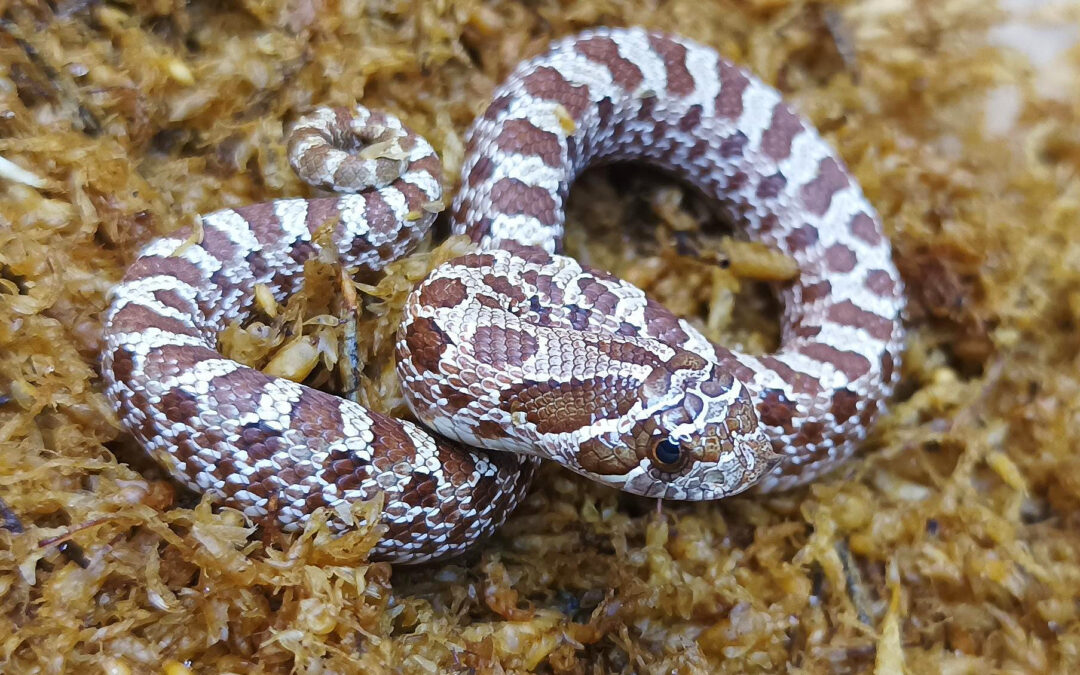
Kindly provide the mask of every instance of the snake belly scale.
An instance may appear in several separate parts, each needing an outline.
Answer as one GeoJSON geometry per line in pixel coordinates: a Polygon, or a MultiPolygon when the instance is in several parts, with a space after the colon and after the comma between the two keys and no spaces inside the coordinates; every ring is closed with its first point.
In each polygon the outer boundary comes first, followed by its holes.
{"type": "Polygon", "coordinates": [[[638,494],[676,499],[715,499],[755,487],[765,491],[789,488],[818,477],[851,455],[896,385],[903,337],[904,290],[877,215],[830,146],[770,88],[699,43],[634,28],[591,30],[554,43],[547,52],[516,67],[469,132],[461,188],[453,204],[452,230],[470,235],[481,250],[438,266],[409,297],[397,341],[397,368],[410,409],[436,436],[416,424],[380,415],[343,399],[246,368],[215,351],[216,335],[262,283],[280,297],[293,291],[304,261],[319,249],[312,233],[336,218],[331,240],[348,268],[375,270],[415,248],[435,217],[428,205],[441,199],[439,160],[430,146],[391,117],[365,111],[321,110],[299,121],[290,138],[290,160],[305,180],[344,194],[308,200],[284,200],[205,215],[201,242],[184,246],[185,233],[149,244],[115,290],[105,329],[104,379],[126,429],[182,482],[291,531],[299,528],[313,509],[384,494],[387,532],[372,556],[406,564],[460,553],[497,528],[522,498],[540,457],[553,460],[581,474],[638,494]],[[631,285],[560,255],[565,200],[575,176],[597,162],[633,160],[666,168],[719,200],[746,234],[794,257],[800,276],[783,290],[782,348],[772,355],[752,356],[719,347],[631,285]],[[380,152],[350,154],[359,140],[380,152]]]}

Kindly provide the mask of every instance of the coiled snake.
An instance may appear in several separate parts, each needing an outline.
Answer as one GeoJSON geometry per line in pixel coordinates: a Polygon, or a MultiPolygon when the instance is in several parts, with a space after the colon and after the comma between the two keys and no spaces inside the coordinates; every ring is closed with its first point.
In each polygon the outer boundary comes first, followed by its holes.
{"type": "Polygon", "coordinates": [[[895,385],[902,341],[903,288],[876,214],[833,150],[773,90],[701,44],[640,29],[596,29],[562,40],[514,71],[469,133],[462,185],[453,206],[453,230],[469,234],[482,250],[440,266],[412,293],[398,334],[398,373],[416,418],[456,443],[431,435],[413,423],[379,415],[352,402],[244,367],[216,352],[216,335],[263,283],[279,297],[293,291],[304,261],[318,250],[312,234],[336,218],[331,237],[347,267],[374,270],[412,250],[435,218],[429,205],[441,198],[439,160],[430,146],[391,117],[365,111],[320,110],[297,123],[290,138],[290,159],[303,178],[345,194],[314,199],[287,199],[204,215],[201,242],[182,246],[189,232],[158,240],[144,249],[114,293],[105,328],[104,379],[126,429],[178,479],[287,530],[298,529],[312,510],[385,493],[385,535],[373,555],[396,562],[417,562],[458,553],[498,527],[526,491],[538,458],[551,458],[580,473],[637,494],[677,499],[715,499],[748,489],[780,490],[814,478],[850,456],[895,385]],[[574,177],[589,164],[640,159],[670,170],[720,200],[747,234],[795,257],[800,277],[783,290],[782,346],[776,354],[756,357],[714,346],[692,327],[625,282],[559,255],[564,203],[574,177]],[[346,153],[366,143],[368,152],[346,153]]]}

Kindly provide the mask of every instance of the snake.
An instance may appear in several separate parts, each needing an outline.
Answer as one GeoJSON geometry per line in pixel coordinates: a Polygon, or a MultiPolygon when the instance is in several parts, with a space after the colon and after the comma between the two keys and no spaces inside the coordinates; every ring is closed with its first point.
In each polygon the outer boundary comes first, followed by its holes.
{"type": "Polygon", "coordinates": [[[288,157],[300,177],[321,190],[314,197],[282,199],[206,214],[195,232],[183,230],[145,245],[112,293],[104,324],[103,378],[122,427],[182,484],[290,533],[303,528],[317,508],[327,507],[336,532],[354,527],[342,507],[383,494],[382,535],[371,557],[407,565],[459,555],[496,531],[524,497],[541,461],[550,460],[593,480],[637,495],[676,500],[715,500],[753,489],[763,493],[794,488],[832,470],[855,453],[900,380],[905,291],[879,217],[836,152],[773,88],[703,44],[643,28],[594,28],[552,42],[545,52],[517,65],[467,132],[461,184],[449,211],[450,229],[474,241],[474,251],[437,266],[408,296],[395,341],[396,370],[412,420],[389,417],[341,397],[244,366],[217,351],[217,335],[229,324],[251,317],[250,300],[260,285],[280,299],[298,290],[305,261],[330,248],[348,270],[370,273],[417,249],[436,218],[443,195],[441,162],[431,146],[392,115],[356,108],[320,108],[298,119],[288,135],[288,157]],[[588,167],[611,162],[642,162],[668,172],[715,200],[742,236],[779,250],[796,261],[799,275],[776,289],[783,302],[780,345],[774,353],[753,356],[712,343],[687,319],[674,315],[635,286],[563,255],[564,209],[573,180],[588,167]]]}

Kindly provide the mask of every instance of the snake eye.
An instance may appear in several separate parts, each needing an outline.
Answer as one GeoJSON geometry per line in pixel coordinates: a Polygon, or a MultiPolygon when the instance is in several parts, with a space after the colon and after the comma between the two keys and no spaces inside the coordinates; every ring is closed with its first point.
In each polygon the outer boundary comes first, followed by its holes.
{"type": "Polygon", "coordinates": [[[674,472],[681,468],[684,463],[685,456],[679,443],[669,438],[661,438],[653,447],[651,453],[651,458],[661,471],[674,472]]]}

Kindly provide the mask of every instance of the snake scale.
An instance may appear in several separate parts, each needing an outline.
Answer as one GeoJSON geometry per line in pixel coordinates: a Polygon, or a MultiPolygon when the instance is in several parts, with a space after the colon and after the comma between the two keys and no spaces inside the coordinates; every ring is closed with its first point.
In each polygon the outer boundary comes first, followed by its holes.
{"type": "Polygon", "coordinates": [[[299,529],[312,510],[385,494],[385,534],[372,556],[405,564],[458,554],[498,527],[523,497],[540,458],[552,459],[583,475],[637,494],[685,500],[716,499],[756,486],[763,491],[790,488],[826,472],[851,455],[896,385],[903,334],[904,291],[878,217],[835,152],[775,91],[705,46],[677,37],[635,28],[591,30],[553,43],[547,52],[517,66],[468,133],[462,185],[452,207],[452,228],[479,243],[478,251],[439,266],[409,295],[397,342],[397,369],[410,409],[436,436],[411,422],[381,415],[341,398],[257,371],[225,358],[216,349],[216,334],[240,318],[257,285],[266,285],[279,298],[295,291],[304,262],[325,245],[335,246],[345,267],[373,271],[413,250],[432,223],[441,195],[440,161],[431,147],[393,117],[365,110],[319,110],[301,119],[290,132],[290,160],[303,179],[341,194],[310,199],[285,199],[204,215],[200,240],[184,232],[149,243],[114,290],[106,320],[103,376],[124,427],[180,481],[287,531],[299,529]],[[751,356],[719,347],[631,285],[560,255],[566,197],[576,176],[590,164],[634,160],[665,168],[718,200],[747,235],[794,257],[799,279],[783,287],[782,347],[773,355],[751,356]]]}

